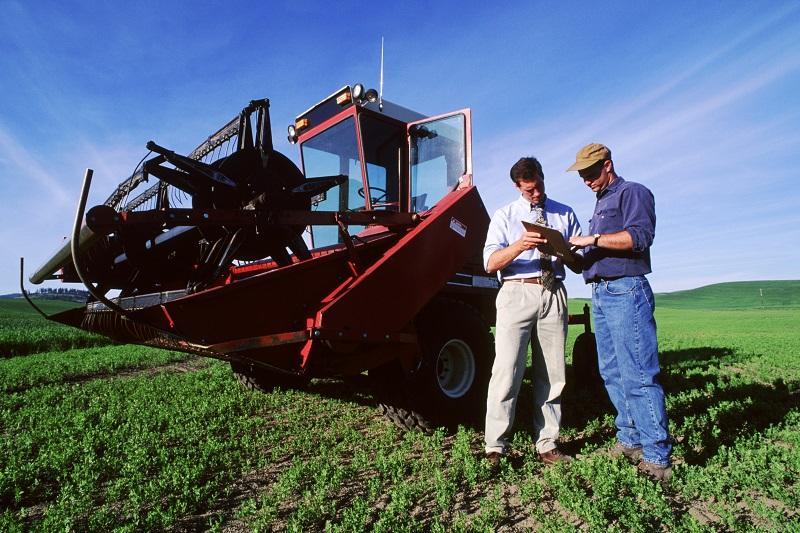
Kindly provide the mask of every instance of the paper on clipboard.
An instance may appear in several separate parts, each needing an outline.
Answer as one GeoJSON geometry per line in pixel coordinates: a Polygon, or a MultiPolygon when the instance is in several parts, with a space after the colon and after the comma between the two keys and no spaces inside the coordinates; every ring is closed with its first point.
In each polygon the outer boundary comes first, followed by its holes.
{"type": "Polygon", "coordinates": [[[561,232],[552,228],[538,224],[525,221],[521,221],[527,231],[536,232],[540,234],[543,238],[547,239],[547,243],[539,246],[538,249],[542,252],[550,255],[554,255],[568,262],[574,260],[574,254],[571,249],[569,244],[565,241],[561,232]]]}

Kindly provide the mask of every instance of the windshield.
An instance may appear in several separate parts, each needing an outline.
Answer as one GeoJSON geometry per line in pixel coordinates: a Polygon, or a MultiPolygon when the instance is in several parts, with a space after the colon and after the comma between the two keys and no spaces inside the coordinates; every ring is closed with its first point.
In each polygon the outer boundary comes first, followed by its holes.
{"type": "Polygon", "coordinates": [[[400,125],[383,120],[363,113],[360,118],[366,165],[371,209],[399,211],[400,183],[400,163],[402,144],[404,140],[404,128],[400,125]]]}
{"type": "MultiPolygon", "coordinates": [[[[364,209],[366,204],[364,195],[354,118],[350,117],[302,144],[301,148],[305,177],[310,178],[341,174],[348,177],[346,182],[327,191],[315,199],[314,210],[327,211],[344,211],[364,209]]],[[[311,226],[313,247],[317,248],[343,242],[336,226],[311,226]]],[[[350,234],[358,233],[365,227],[352,225],[347,228],[350,234]]]]}

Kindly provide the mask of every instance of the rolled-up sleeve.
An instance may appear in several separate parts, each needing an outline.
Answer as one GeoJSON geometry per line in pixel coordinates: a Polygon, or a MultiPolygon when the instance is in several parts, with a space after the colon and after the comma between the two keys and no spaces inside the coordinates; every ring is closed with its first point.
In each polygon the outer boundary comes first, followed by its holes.
{"type": "Polygon", "coordinates": [[[502,212],[498,210],[493,215],[489,226],[483,252],[483,262],[484,270],[488,272],[488,262],[491,255],[496,251],[508,246],[506,228],[507,222],[506,218],[502,212]]]}
{"type": "MultiPolygon", "coordinates": [[[[569,246],[569,237],[579,236],[582,234],[582,230],[580,224],[576,215],[571,209],[568,214],[568,223],[567,234],[564,238],[569,246]]],[[[586,249],[579,249],[574,252],[583,257],[586,249]]]]}
{"type": "Polygon", "coordinates": [[[644,186],[626,187],[621,196],[621,204],[623,215],[623,228],[631,235],[633,242],[633,251],[642,252],[651,246],[654,241],[656,220],[654,201],[654,195],[644,186]]]}
{"type": "Polygon", "coordinates": [[[567,235],[566,236],[568,241],[569,237],[580,236],[582,232],[580,224],[574,211],[570,210],[567,217],[568,221],[567,235]]]}

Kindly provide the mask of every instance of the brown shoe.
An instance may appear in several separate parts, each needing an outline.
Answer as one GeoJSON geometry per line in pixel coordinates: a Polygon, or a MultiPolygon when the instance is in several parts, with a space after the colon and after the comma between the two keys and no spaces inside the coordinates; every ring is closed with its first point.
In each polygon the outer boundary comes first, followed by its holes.
{"type": "Polygon", "coordinates": [[[486,454],[486,459],[491,467],[495,468],[501,465],[499,460],[503,458],[503,454],[499,452],[490,452],[486,454]]]}
{"type": "Polygon", "coordinates": [[[504,454],[497,452],[488,452],[485,457],[490,466],[491,470],[494,472],[499,469],[501,460],[504,456],[504,454]]]}
{"type": "Polygon", "coordinates": [[[561,462],[568,463],[574,461],[573,457],[570,456],[563,453],[557,448],[554,448],[546,452],[540,453],[539,456],[543,463],[547,465],[552,465],[561,462]]]}
{"type": "Polygon", "coordinates": [[[637,471],[654,481],[661,482],[668,482],[672,475],[672,469],[670,465],[664,466],[655,464],[642,460],[637,467],[637,471]]]}
{"type": "Polygon", "coordinates": [[[608,454],[613,458],[623,457],[633,464],[637,464],[642,459],[643,453],[642,447],[633,447],[633,448],[625,446],[618,442],[608,450],[608,454]]]}

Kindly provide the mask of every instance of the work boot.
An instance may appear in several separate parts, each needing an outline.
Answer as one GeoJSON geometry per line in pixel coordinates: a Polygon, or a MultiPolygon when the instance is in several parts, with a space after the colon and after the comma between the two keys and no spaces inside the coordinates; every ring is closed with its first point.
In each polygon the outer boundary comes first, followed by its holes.
{"type": "Polygon", "coordinates": [[[670,465],[664,466],[655,464],[642,460],[637,467],[637,472],[642,474],[654,481],[663,483],[668,482],[672,475],[672,469],[670,465]]]}
{"type": "Polygon", "coordinates": [[[568,463],[574,461],[573,457],[567,455],[562,452],[556,447],[546,452],[539,453],[539,456],[543,463],[547,465],[552,465],[561,462],[568,463]]]}
{"type": "Polygon", "coordinates": [[[637,464],[642,459],[643,453],[642,447],[628,447],[616,441],[615,445],[608,450],[608,454],[613,458],[623,457],[633,464],[637,464]]]}

